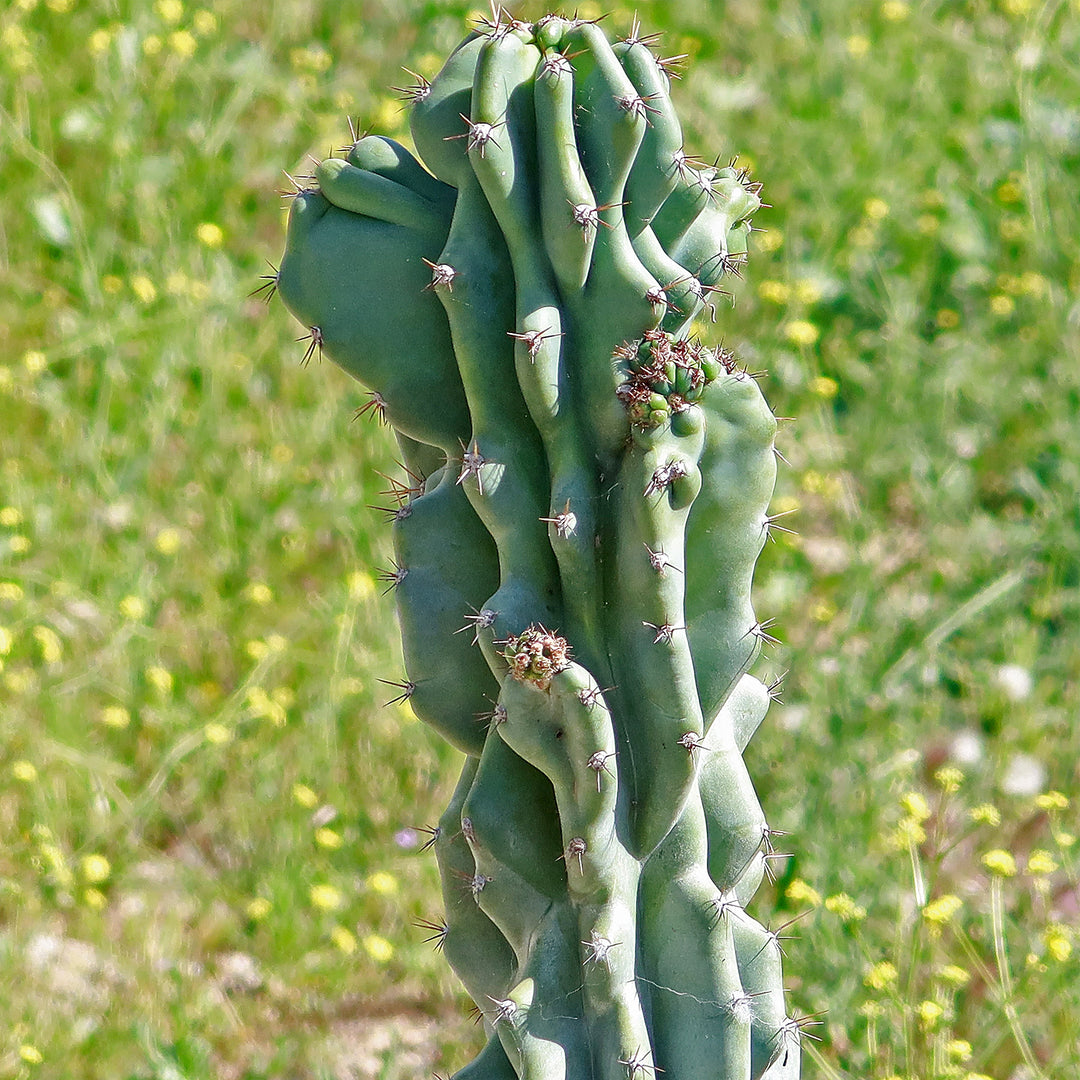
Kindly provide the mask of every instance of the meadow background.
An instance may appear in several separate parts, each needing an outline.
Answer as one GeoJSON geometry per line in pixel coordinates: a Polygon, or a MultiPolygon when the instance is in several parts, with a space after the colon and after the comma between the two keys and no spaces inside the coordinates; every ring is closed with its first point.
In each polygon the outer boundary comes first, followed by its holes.
{"type": "MultiPolygon", "coordinates": [[[[470,7],[452,2],[13,0],[0,12],[0,1078],[406,1078],[457,1069],[483,1041],[454,982],[413,921],[440,913],[434,866],[417,842],[447,800],[458,762],[378,681],[402,677],[391,605],[375,575],[390,551],[378,506],[394,456],[384,431],[352,417],[363,391],[330,364],[301,366],[303,332],[281,307],[248,295],[281,251],[283,173],[348,142],[348,125],[402,136],[401,64],[429,76],[461,35],[470,7]]],[[[792,1008],[820,1015],[806,1078],[1050,1080],[1080,1075],[1077,765],[1080,736],[1080,11],[1077,0],[636,2],[615,4],[609,27],[666,31],[662,53],[691,56],[675,94],[691,152],[749,165],[768,200],[736,304],[712,331],[756,370],[783,425],[775,511],[799,509],[760,560],[755,604],[783,641],[758,666],[766,678],[787,671],[783,696],[747,752],[763,803],[793,855],[755,901],[759,917],[785,923],[792,1008]]]]}

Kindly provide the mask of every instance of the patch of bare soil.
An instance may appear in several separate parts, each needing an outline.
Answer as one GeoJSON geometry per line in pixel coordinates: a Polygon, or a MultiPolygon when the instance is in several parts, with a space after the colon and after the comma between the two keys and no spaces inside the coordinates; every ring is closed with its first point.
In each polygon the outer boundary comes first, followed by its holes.
{"type": "Polygon", "coordinates": [[[439,1062],[439,1044],[446,1039],[446,1022],[417,1011],[354,1017],[335,1024],[325,1047],[325,1059],[328,1070],[335,1080],[392,1080],[432,1077],[439,1062]]]}

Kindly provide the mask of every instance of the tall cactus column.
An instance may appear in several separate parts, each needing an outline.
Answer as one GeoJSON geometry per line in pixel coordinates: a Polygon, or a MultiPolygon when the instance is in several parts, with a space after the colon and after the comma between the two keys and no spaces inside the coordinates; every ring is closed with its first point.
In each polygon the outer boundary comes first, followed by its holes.
{"type": "Polygon", "coordinates": [[[630,1080],[660,1072],[669,1080],[797,1078],[805,1022],[787,1011],[778,937],[745,911],[775,851],[741,753],[769,707],[771,690],[747,673],[768,633],[751,608],[752,569],[769,531],[776,423],[755,382],[729,353],[692,337],[695,320],[715,316],[725,280],[743,267],[759,187],[733,168],[706,167],[687,156],[668,90],[677,58],[657,59],[639,28],[612,44],[595,22],[551,16],[523,24],[496,7],[433,78],[410,87],[412,138],[426,168],[393,140],[367,135],[296,186],[283,261],[268,283],[305,327],[306,356],[329,356],[369,388],[365,411],[393,425],[409,476],[392,511],[395,563],[385,576],[395,590],[406,668],[400,697],[466,755],[459,785],[431,841],[442,875],[445,915],[429,927],[485,1019],[490,1042],[460,1080],[630,1080]]]}

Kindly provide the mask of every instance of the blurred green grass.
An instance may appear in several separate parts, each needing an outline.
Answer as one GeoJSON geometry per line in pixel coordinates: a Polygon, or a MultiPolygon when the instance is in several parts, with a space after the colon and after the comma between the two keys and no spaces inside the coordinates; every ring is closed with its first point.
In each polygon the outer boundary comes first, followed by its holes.
{"type": "MultiPolygon", "coordinates": [[[[390,597],[381,597],[374,572],[389,559],[378,506],[394,456],[382,432],[350,418],[364,395],[331,365],[300,367],[302,327],[248,295],[281,249],[283,172],[346,141],[346,114],[362,129],[401,133],[400,65],[429,74],[460,37],[470,7],[452,3],[142,3],[15,0],[0,23],[0,1077],[402,1077],[458,1068],[481,1039],[450,976],[411,922],[440,910],[434,869],[407,830],[434,820],[455,777],[454,755],[402,709],[381,707],[400,671],[390,597]]],[[[1074,2],[807,2],[636,4],[645,28],[666,31],[662,51],[691,57],[675,93],[692,152],[751,164],[770,202],[734,311],[722,311],[715,332],[753,368],[767,369],[766,393],[787,424],[775,510],[800,508],[758,567],[757,607],[784,639],[760,670],[787,674],[783,698],[747,753],[764,804],[794,854],[756,906],[776,926],[805,911],[785,945],[793,1009],[821,1015],[808,1076],[1024,1079],[1072,1076],[1080,1065],[1076,866],[1080,557],[1080,6],[1074,2]]],[[[610,25],[627,30],[636,7],[617,4],[610,25]]]]}

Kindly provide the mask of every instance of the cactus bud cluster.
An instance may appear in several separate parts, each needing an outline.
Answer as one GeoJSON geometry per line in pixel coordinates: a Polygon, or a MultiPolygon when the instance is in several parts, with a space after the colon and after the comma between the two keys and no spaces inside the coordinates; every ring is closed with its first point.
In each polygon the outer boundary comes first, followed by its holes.
{"type": "Polygon", "coordinates": [[[729,373],[734,369],[733,356],[712,350],[691,339],[680,339],[660,329],[647,330],[640,341],[619,345],[613,357],[624,365],[625,380],[615,390],[626,409],[632,424],[645,428],[656,428],[672,421],[673,417],[687,412],[690,406],[699,402],[707,386],[712,383],[725,363],[729,373]]]}
{"type": "Polygon", "coordinates": [[[500,654],[508,663],[508,675],[521,682],[530,684],[542,691],[548,690],[554,675],[568,667],[570,662],[569,649],[566,640],[540,627],[530,627],[518,636],[503,643],[504,647],[500,654]]]}

